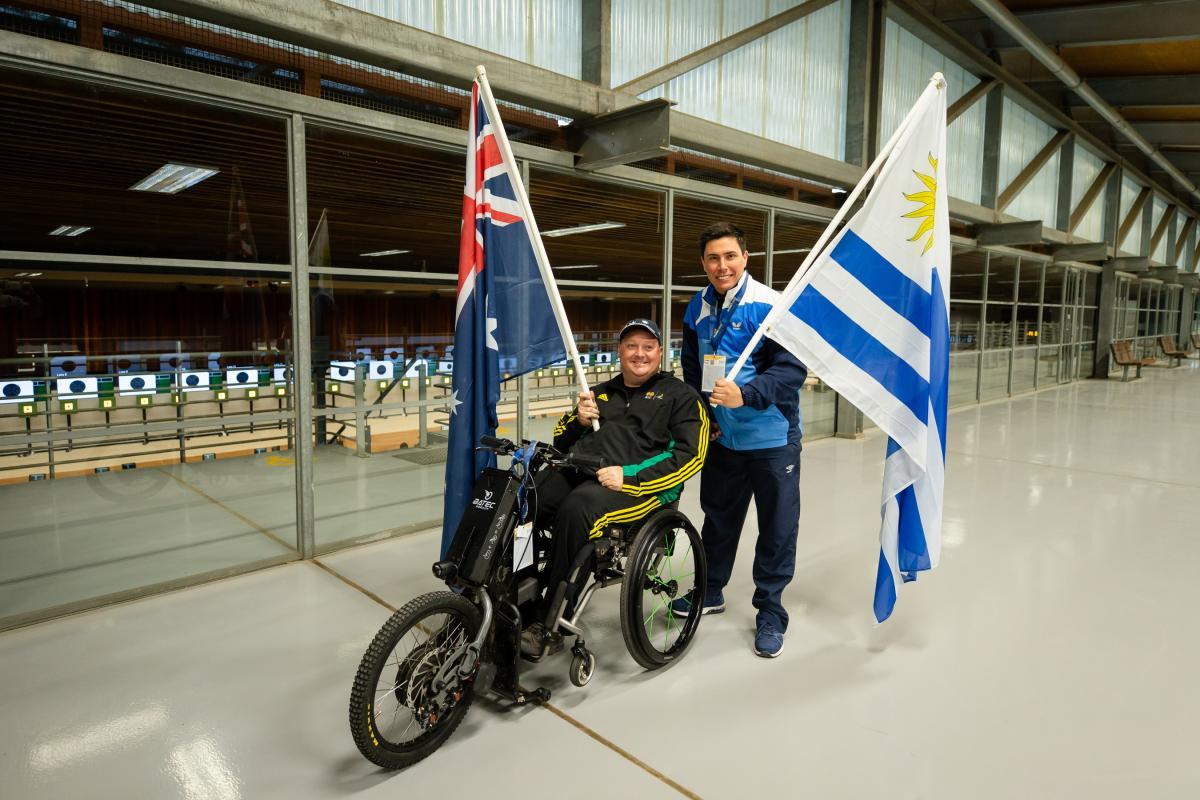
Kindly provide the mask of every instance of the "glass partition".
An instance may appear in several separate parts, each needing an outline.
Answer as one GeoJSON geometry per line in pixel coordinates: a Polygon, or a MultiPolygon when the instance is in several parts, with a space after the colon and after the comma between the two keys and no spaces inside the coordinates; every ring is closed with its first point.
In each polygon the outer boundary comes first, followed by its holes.
{"type": "Polygon", "coordinates": [[[0,627],[297,558],[292,379],[293,354],[287,224],[287,148],[284,121],[150,94],[0,69],[5,145],[0,151],[6,191],[0,193],[5,249],[23,252],[0,262],[4,324],[0,326],[0,510],[0,585],[0,627]]]}

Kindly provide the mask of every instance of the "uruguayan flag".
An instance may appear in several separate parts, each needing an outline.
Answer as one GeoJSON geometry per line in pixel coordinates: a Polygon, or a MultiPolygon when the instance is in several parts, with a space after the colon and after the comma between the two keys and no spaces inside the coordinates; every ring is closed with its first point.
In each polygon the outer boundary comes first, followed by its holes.
{"type": "Polygon", "coordinates": [[[156,376],[152,374],[123,374],[117,376],[119,395],[124,396],[152,395],[156,393],[156,376]]]}
{"type": "Polygon", "coordinates": [[[946,168],[946,106],[944,82],[933,82],[915,105],[863,206],[814,261],[811,268],[783,294],[782,302],[788,310],[765,333],[797,355],[810,369],[878,424],[889,436],[884,475],[880,555],[874,603],[875,618],[882,623],[893,611],[898,584],[938,565],[943,500],[949,343],[948,298],[950,255],[946,168]]]}

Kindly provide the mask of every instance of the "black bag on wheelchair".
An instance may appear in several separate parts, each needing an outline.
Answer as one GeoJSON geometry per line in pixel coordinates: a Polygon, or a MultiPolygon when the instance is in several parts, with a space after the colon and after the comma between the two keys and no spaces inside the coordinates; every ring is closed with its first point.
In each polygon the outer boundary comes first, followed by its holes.
{"type": "Polygon", "coordinates": [[[478,586],[491,582],[496,570],[506,562],[503,556],[512,537],[516,516],[512,508],[518,501],[519,481],[508,471],[486,467],[482,472],[472,491],[471,498],[464,511],[445,559],[456,565],[458,577],[467,584],[478,586]]]}

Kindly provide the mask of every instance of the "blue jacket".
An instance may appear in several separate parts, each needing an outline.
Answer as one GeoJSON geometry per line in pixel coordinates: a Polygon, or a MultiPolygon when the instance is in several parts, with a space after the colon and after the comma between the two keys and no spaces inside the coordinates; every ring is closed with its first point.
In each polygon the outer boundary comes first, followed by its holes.
{"type": "MultiPolygon", "coordinates": [[[[727,448],[742,451],[778,447],[799,441],[801,434],[799,393],[807,376],[807,369],[797,358],[774,341],[764,336],[734,380],[742,390],[744,405],[738,408],[709,407],[721,431],[718,443],[727,448]]],[[[717,307],[717,294],[711,284],[693,297],[684,313],[682,362],[685,383],[700,392],[703,357],[713,353],[727,356],[726,369],[731,367],[779,297],[778,293],[755,280],[746,271],[737,286],[726,295],[723,304],[717,307]]]]}

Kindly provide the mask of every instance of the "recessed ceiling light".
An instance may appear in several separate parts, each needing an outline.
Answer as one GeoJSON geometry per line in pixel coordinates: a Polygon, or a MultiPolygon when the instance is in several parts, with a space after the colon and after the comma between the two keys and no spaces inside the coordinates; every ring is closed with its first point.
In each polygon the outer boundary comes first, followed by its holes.
{"type": "Polygon", "coordinates": [[[391,249],[389,250],[384,250],[359,254],[363,257],[375,257],[395,255],[408,253],[412,251],[405,249],[391,249]]]}
{"type": "Polygon", "coordinates": [[[131,187],[130,190],[176,194],[177,193],[219,173],[218,169],[182,164],[168,163],[131,187]]]}
{"type": "Polygon", "coordinates": [[[580,264],[582,265],[577,265],[555,266],[554,269],[563,270],[569,270],[588,269],[597,268],[601,265],[595,264],[580,264]]]}
{"type": "Polygon", "coordinates": [[[834,194],[847,194],[847,189],[840,187],[832,187],[830,191],[834,194]]]}
{"type": "Polygon", "coordinates": [[[44,274],[41,272],[30,272],[25,274],[25,277],[33,278],[34,277],[39,277],[44,274]]]}
{"type": "Polygon", "coordinates": [[[62,225],[51,231],[48,235],[57,236],[69,236],[74,237],[91,230],[91,226],[83,226],[62,225]]]}
{"type": "Polygon", "coordinates": [[[542,236],[547,237],[557,237],[596,231],[626,227],[625,223],[613,222],[600,222],[602,223],[587,224],[576,226],[556,229],[542,232],[542,236]]]}

